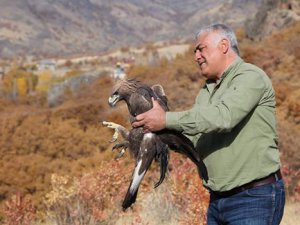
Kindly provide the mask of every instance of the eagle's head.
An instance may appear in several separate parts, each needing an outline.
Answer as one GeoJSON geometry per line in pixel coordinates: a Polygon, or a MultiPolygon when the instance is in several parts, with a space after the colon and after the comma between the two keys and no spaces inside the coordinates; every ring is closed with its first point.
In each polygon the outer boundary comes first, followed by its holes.
{"type": "Polygon", "coordinates": [[[109,98],[108,100],[108,104],[112,107],[114,107],[118,102],[123,100],[125,101],[129,100],[130,97],[132,93],[134,93],[140,84],[140,82],[134,79],[129,79],[127,80],[121,80],[116,83],[113,87],[112,89],[112,93],[109,98]]]}

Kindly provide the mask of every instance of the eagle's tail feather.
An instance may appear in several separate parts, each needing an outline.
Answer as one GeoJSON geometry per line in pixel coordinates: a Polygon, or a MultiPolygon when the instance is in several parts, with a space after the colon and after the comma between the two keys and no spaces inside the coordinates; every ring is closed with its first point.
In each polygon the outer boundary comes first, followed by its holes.
{"type": "Polygon", "coordinates": [[[150,134],[149,137],[144,138],[141,144],[136,165],[133,174],[132,179],[127,192],[124,200],[122,206],[124,210],[131,206],[135,201],[137,196],[138,191],[140,184],[141,183],[155,156],[156,151],[155,146],[155,142],[152,141],[153,134],[150,134]]]}
{"type": "Polygon", "coordinates": [[[125,198],[122,204],[122,207],[124,211],[133,204],[136,200],[137,195],[138,191],[138,189],[137,189],[132,196],[128,191],[125,198]]]}
{"type": "Polygon", "coordinates": [[[169,157],[168,146],[166,145],[165,144],[162,148],[161,152],[159,153],[160,173],[160,180],[155,184],[154,188],[157,188],[163,181],[165,177],[165,175],[167,171],[169,157]]]}

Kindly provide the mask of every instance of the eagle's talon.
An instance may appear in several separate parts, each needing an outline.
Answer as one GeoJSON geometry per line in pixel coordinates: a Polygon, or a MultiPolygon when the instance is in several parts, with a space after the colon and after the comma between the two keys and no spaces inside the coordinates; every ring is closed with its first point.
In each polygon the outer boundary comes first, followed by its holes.
{"type": "Polygon", "coordinates": [[[123,143],[119,143],[121,144],[115,144],[112,149],[113,152],[115,149],[118,149],[122,147],[127,148],[123,146],[125,146],[125,144],[123,143]]]}
{"type": "Polygon", "coordinates": [[[113,143],[117,141],[117,138],[112,138],[112,139],[108,141],[111,143],[113,143]]]}
{"type": "Polygon", "coordinates": [[[117,149],[122,148],[118,155],[114,158],[117,160],[120,159],[124,155],[126,151],[128,146],[127,145],[126,143],[121,143],[114,145],[112,149],[112,151],[115,151],[117,149]]]}
{"type": "Polygon", "coordinates": [[[124,156],[126,150],[124,147],[115,158],[115,160],[118,160],[124,156]]]}
{"type": "Polygon", "coordinates": [[[120,125],[113,122],[102,121],[103,126],[105,126],[109,128],[116,129],[120,126],[120,125]]]}
{"type": "Polygon", "coordinates": [[[114,133],[111,141],[114,142],[118,139],[119,132],[118,128],[115,128],[115,133],[114,133]]]}
{"type": "Polygon", "coordinates": [[[116,141],[117,141],[119,134],[119,129],[120,125],[112,122],[102,121],[103,126],[105,126],[109,128],[114,129],[115,131],[112,138],[109,142],[112,143],[116,141]]]}

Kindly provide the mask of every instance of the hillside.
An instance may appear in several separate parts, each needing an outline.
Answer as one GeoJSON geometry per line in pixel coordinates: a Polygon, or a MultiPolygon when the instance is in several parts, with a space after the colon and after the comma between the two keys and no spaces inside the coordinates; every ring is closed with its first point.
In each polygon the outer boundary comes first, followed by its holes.
{"type": "MultiPolygon", "coordinates": [[[[0,141],[1,151],[0,164],[2,169],[0,173],[0,194],[1,200],[6,200],[18,191],[30,195],[36,205],[43,209],[42,200],[51,189],[51,173],[72,177],[80,177],[84,174],[88,173],[84,179],[86,191],[91,191],[89,184],[93,184],[99,192],[92,192],[95,199],[100,194],[101,205],[96,205],[98,218],[102,218],[102,211],[108,213],[108,221],[114,221],[120,217],[113,217],[119,209],[117,205],[112,205],[111,201],[120,202],[124,191],[118,184],[122,182],[128,182],[132,162],[128,157],[119,163],[113,161],[115,154],[110,151],[111,145],[108,141],[112,134],[108,129],[101,126],[99,122],[105,120],[123,124],[129,126],[127,118],[127,108],[123,105],[110,110],[107,105],[107,98],[114,82],[109,76],[104,76],[92,84],[83,87],[75,95],[67,93],[62,104],[56,107],[49,108],[35,98],[31,97],[14,102],[2,101],[0,112],[0,141]],[[106,169],[112,167],[111,171],[106,169]]],[[[247,39],[244,31],[239,31],[240,46],[243,58],[263,68],[271,78],[276,91],[278,109],[277,113],[279,134],[279,141],[284,174],[289,195],[299,197],[300,192],[299,185],[300,157],[298,153],[300,132],[300,83],[299,74],[300,46],[299,42],[300,22],[298,22],[259,41],[247,39]]],[[[163,58],[157,66],[135,65],[129,69],[128,74],[149,84],[161,83],[165,89],[172,110],[186,109],[193,104],[194,97],[198,92],[203,80],[193,59],[191,50],[184,55],[178,56],[170,62],[163,58]]],[[[186,199],[184,189],[196,197],[198,192],[205,199],[205,192],[201,189],[195,189],[199,183],[197,179],[196,172],[190,164],[181,158],[172,154],[171,158],[175,161],[170,162],[170,176],[178,176],[176,180],[186,174],[190,183],[172,183],[170,192],[177,202],[174,203],[183,214],[191,216],[190,219],[195,218],[195,210],[201,207],[194,202],[202,202],[198,199],[186,199]],[[181,195],[175,190],[180,190],[181,195]]],[[[151,170],[145,182],[141,193],[151,190],[151,186],[157,174],[151,170]]],[[[201,209],[206,209],[202,204],[201,209]]]]}
{"type": "Polygon", "coordinates": [[[292,217],[299,212],[300,190],[300,157],[298,151],[300,144],[300,81],[299,74],[300,46],[299,42],[300,26],[300,4],[298,0],[259,0],[203,1],[189,0],[184,2],[175,0],[138,1],[68,0],[1,0],[0,5],[0,57],[28,56],[33,55],[40,57],[75,55],[83,56],[112,49],[118,49],[100,58],[96,55],[86,58],[64,58],[60,70],[66,72],[66,80],[59,76],[52,79],[48,73],[38,77],[32,74],[31,66],[15,65],[15,61],[7,60],[10,70],[0,81],[1,92],[0,105],[0,225],[7,218],[29,220],[37,219],[38,223],[70,219],[64,225],[84,223],[89,225],[93,219],[102,224],[165,224],[204,224],[208,197],[199,180],[196,169],[190,161],[175,153],[171,153],[168,178],[157,190],[152,189],[159,176],[158,164],[153,165],[144,180],[134,208],[123,213],[120,206],[132,172],[133,160],[127,155],[120,161],[113,160],[117,153],[110,150],[112,131],[102,126],[101,121],[113,121],[129,127],[126,106],[120,105],[112,109],[107,106],[107,99],[114,82],[104,71],[114,66],[119,59],[135,56],[136,60],[127,70],[128,77],[133,77],[150,84],[161,83],[165,89],[171,110],[182,110],[191,107],[200,87],[204,81],[193,59],[192,50],[176,56],[178,45],[154,44],[146,44],[154,41],[167,40],[171,43],[183,43],[181,53],[187,48],[186,41],[180,42],[175,39],[191,37],[201,25],[215,21],[225,21],[237,29],[242,58],[264,69],[272,80],[276,92],[279,141],[283,173],[287,189],[288,202],[295,202],[288,207],[286,214],[293,222],[284,224],[296,224],[299,219],[292,217]],[[48,106],[46,93],[33,90],[36,81],[50,79],[54,86],[65,85],[52,108],[48,106]],[[88,80],[86,68],[100,76],[93,82],[79,82],[88,80]],[[9,99],[5,88],[18,89],[19,96],[9,99]],[[73,90],[67,81],[73,82],[77,88],[73,90]],[[239,28],[246,20],[245,14],[247,18],[245,29],[239,28]],[[136,48],[127,48],[131,45],[143,45],[136,48]]]}
{"type": "Polygon", "coordinates": [[[243,25],[247,15],[254,15],[261,0],[244,0],[219,1],[204,0],[200,2],[196,0],[181,1],[177,0],[155,0],[151,1],[145,0],[132,0],[128,1],[116,0],[109,1],[99,0],[1,0],[0,5],[0,57],[5,58],[10,58],[33,55],[39,57],[47,57],[73,55],[94,54],[122,47],[132,46],[160,40],[171,40],[185,38],[189,38],[195,34],[201,25],[213,22],[222,21],[235,27],[243,25]]]}
{"type": "Polygon", "coordinates": [[[263,0],[262,5],[261,5],[253,18],[248,18],[246,21],[246,29],[247,37],[254,39],[259,39],[266,36],[270,35],[274,31],[279,30],[288,26],[294,22],[300,19],[300,2],[297,0],[263,0]]]}

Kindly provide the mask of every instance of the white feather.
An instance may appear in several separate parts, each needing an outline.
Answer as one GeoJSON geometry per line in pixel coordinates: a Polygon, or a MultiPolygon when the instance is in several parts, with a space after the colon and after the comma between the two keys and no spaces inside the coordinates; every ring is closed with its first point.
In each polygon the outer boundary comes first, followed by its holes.
{"type": "Polygon", "coordinates": [[[145,173],[145,171],[141,174],[139,176],[139,170],[142,164],[142,160],[140,160],[135,168],[133,176],[132,184],[130,188],[130,193],[133,194],[135,192],[139,185],[145,173]]]}
{"type": "Polygon", "coordinates": [[[151,133],[146,133],[143,138],[143,140],[152,139],[153,138],[155,134],[151,133]]]}

